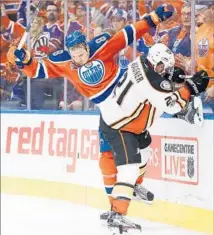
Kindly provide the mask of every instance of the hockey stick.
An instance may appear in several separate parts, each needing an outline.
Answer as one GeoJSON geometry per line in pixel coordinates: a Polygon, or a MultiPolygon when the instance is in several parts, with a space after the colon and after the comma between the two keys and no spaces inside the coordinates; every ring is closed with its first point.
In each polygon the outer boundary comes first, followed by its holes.
{"type": "Polygon", "coordinates": [[[27,39],[27,37],[30,31],[32,25],[40,10],[42,3],[43,0],[39,0],[39,2],[32,17],[29,22],[23,35],[21,39],[17,48],[19,51],[22,48],[25,43],[27,39]]]}
{"type": "MultiPolygon", "coordinates": [[[[184,79],[188,79],[194,77],[191,75],[179,75],[180,78],[184,79]]],[[[214,80],[214,77],[204,76],[206,77],[202,77],[206,79],[214,80]]]]}

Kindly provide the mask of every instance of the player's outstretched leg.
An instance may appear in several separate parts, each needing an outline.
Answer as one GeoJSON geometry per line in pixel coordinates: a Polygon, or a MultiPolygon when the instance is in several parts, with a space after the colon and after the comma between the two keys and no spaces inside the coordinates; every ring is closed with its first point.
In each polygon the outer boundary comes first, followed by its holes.
{"type": "Polygon", "coordinates": [[[149,132],[147,131],[146,131],[140,135],[140,144],[141,150],[140,148],[141,159],[141,163],[139,167],[140,173],[139,171],[139,176],[134,187],[133,199],[140,201],[142,201],[151,205],[154,199],[154,194],[147,189],[142,185],[144,177],[144,176],[146,173],[146,171],[147,163],[151,155],[150,148],[149,146],[151,142],[151,137],[149,132]]]}
{"type": "MultiPolygon", "coordinates": [[[[111,193],[116,182],[117,169],[116,168],[112,151],[106,151],[101,153],[99,165],[103,176],[103,181],[105,186],[105,190],[107,195],[109,199],[110,205],[112,204],[112,198],[111,193]]],[[[147,189],[142,185],[143,180],[143,176],[145,172],[144,165],[143,167],[139,167],[141,176],[139,176],[137,180],[134,188],[133,199],[139,201],[141,201],[148,204],[152,204],[152,203],[154,199],[154,194],[147,189]]],[[[106,221],[110,215],[110,211],[105,211],[107,212],[103,212],[100,216],[101,221],[105,220],[106,221]]]]}
{"type": "Polygon", "coordinates": [[[131,221],[126,217],[129,206],[132,199],[133,198],[134,186],[137,177],[139,173],[139,164],[138,164],[132,163],[134,164],[121,165],[117,167],[118,172],[117,177],[117,183],[116,183],[112,192],[112,196],[113,198],[112,202],[112,206],[110,215],[107,220],[107,226],[111,231],[115,232],[115,231],[120,233],[118,234],[129,233],[136,233],[141,232],[141,226],[131,221]]]}
{"type": "MultiPolygon", "coordinates": [[[[114,159],[113,154],[111,150],[107,151],[106,151],[101,152],[100,160],[99,161],[99,165],[103,176],[103,180],[105,188],[106,194],[108,197],[110,205],[110,209],[112,204],[112,199],[113,199],[111,195],[112,191],[117,179],[117,171],[114,159]]],[[[110,215],[110,211],[106,211],[108,212],[105,212],[100,215],[100,219],[106,221],[110,215]]]]}

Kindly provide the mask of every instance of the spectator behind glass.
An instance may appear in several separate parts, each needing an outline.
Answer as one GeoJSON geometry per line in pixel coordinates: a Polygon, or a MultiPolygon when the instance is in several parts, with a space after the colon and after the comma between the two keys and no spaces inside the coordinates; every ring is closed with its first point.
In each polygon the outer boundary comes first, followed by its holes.
{"type": "MultiPolygon", "coordinates": [[[[70,110],[83,110],[83,98],[71,83],[68,81],[67,99],[67,109],[70,110]]],[[[61,109],[65,109],[65,103],[63,99],[64,99],[64,93],[62,92],[60,96],[59,104],[59,108],[61,109]]]]}
{"type": "MultiPolygon", "coordinates": [[[[43,32],[43,30],[44,24],[46,20],[44,16],[39,12],[38,16],[34,19],[33,23],[30,30],[30,41],[32,53],[32,55],[38,59],[46,58],[52,51],[51,52],[51,47],[49,47],[50,36],[50,32],[43,32]]],[[[44,108],[44,104],[45,100],[47,98],[47,94],[50,98],[52,94],[52,88],[53,84],[51,84],[56,82],[57,81],[52,81],[52,82],[44,80],[35,79],[31,80],[31,108],[34,109],[39,110],[44,108]]],[[[19,16],[22,18],[18,22],[22,22],[25,27],[26,25],[26,2],[24,5],[22,2],[21,6],[22,6],[19,11],[20,12],[19,16]]],[[[14,87],[13,90],[13,97],[22,99],[20,98],[24,96],[23,95],[20,91],[21,84],[23,87],[23,83],[18,82],[14,87]]],[[[33,15],[36,8],[32,4],[30,7],[30,13],[31,17],[33,15]]],[[[26,89],[26,82],[25,84],[25,91],[26,89]]]]}
{"type": "Polygon", "coordinates": [[[32,48],[34,57],[38,58],[43,58],[47,57],[50,53],[49,49],[50,33],[46,32],[43,32],[44,18],[42,17],[35,17],[35,19],[33,23],[30,31],[30,35],[31,47],[32,48]]]}
{"type": "MultiPolygon", "coordinates": [[[[129,10],[129,15],[125,10],[118,8],[117,8],[113,11],[111,19],[111,25],[112,27],[116,32],[122,29],[128,24],[128,20],[131,21],[133,16],[132,9],[131,12],[129,10]]],[[[127,70],[128,66],[128,64],[134,59],[133,55],[134,57],[133,45],[129,45],[129,46],[119,52],[117,59],[118,59],[118,64],[120,67],[120,69],[124,72],[127,70]]],[[[144,53],[146,50],[145,48],[146,46],[145,42],[143,38],[142,38],[138,40],[136,45],[137,47],[136,57],[144,53]]],[[[139,20],[139,14],[136,14],[136,20],[139,20]]],[[[144,36],[147,38],[148,36],[149,35],[144,36]]]]}
{"type": "Polygon", "coordinates": [[[196,13],[195,11],[196,15],[195,21],[196,23],[196,32],[198,29],[204,22],[205,15],[208,8],[208,5],[204,5],[200,4],[201,5],[196,5],[195,7],[196,13]]]}
{"type": "MultiPolygon", "coordinates": [[[[153,38],[151,34],[149,32],[147,33],[146,33],[138,40],[136,44],[137,50],[136,56],[141,55],[146,56],[148,53],[150,47],[155,43],[153,38]]],[[[132,24],[133,20],[133,10],[129,10],[128,12],[127,19],[127,25],[128,25],[132,24]]],[[[125,55],[131,62],[133,59],[133,55],[130,59],[129,55],[131,55],[129,49],[128,49],[125,55]]],[[[136,21],[139,21],[140,19],[140,15],[138,11],[136,11],[135,14],[136,21]]],[[[131,53],[133,54],[133,52],[131,53]]]]}
{"type": "MultiPolygon", "coordinates": [[[[138,11],[140,16],[142,17],[144,14],[149,13],[152,11],[151,6],[152,2],[155,2],[151,0],[138,0],[137,2],[136,0],[136,5],[137,11],[138,11]]],[[[133,1],[131,0],[118,0],[118,7],[122,9],[123,9],[128,12],[128,11],[133,10],[133,1]]]]}
{"type": "Polygon", "coordinates": [[[132,0],[131,1],[129,0],[118,0],[118,8],[122,9],[128,12],[130,9],[131,11],[132,5],[132,0]]]}
{"type": "Polygon", "coordinates": [[[169,29],[168,35],[166,35],[160,39],[160,41],[168,46],[172,51],[175,55],[176,66],[180,67],[181,68],[187,72],[189,69],[189,64],[187,63],[189,60],[190,55],[191,57],[191,41],[190,37],[191,21],[191,8],[189,4],[184,4],[181,10],[181,25],[170,30],[169,29]]]}
{"type": "MultiPolygon", "coordinates": [[[[196,63],[197,69],[198,71],[202,69],[206,71],[210,77],[214,77],[214,4],[210,4],[211,6],[207,9],[203,11],[203,15],[201,15],[201,25],[198,29],[197,31],[195,40],[196,44],[196,63]]],[[[211,108],[212,112],[214,112],[214,80],[210,80],[208,87],[205,93],[202,97],[204,104],[205,108],[206,106],[211,108]]]]}
{"type": "MultiPolygon", "coordinates": [[[[124,28],[126,26],[127,22],[127,12],[124,10],[119,8],[115,8],[112,14],[111,21],[111,27],[117,32],[124,28]]],[[[125,48],[119,52],[117,57],[118,61],[117,62],[121,70],[122,70],[126,71],[129,63],[131,63],[130,62],[125,55],[127,48],[125,48]]]]}
{"type": "MultiPolygon", "coordinates": [[[[68,19],[73,20],[76,18],[75,13],[75,2],[72,0],[67,0],[68,14],[68,19]]],[[[64,1],[61,1],[61,21],[64,21],[64,1]]]]}
{"type": "Polygon", "coordinates": [[[169,33],[171,30],[175,30],[179,28],[181,25],[177,22],[178,16],[177,18],[177,14],[175,11],[174,15],[165,21],[160,23],[156,28],[150,30],[150,34],[153,35],[153,38],[156,43],[160,42],[166,44],[167,46],[169,39],[169,33]]]}
{"type": "Polygon", "coordinates": [[[67,35],[76,30],[78,30],[82,32],[86,35],[87,35],[87,31],[89,31],[89,40],[93,39],[95,36],[95,31],[97,36],[101,31],[101,28],[97,28],[96,24],[90,20],[90,26],[91,27],[87,28],[87,18],[86,5],[81,1],[76,1],[75,4],[75,13],[76,17],[75,20],[69,20],[68,25],[67,35]]]}
{"type": "MultiPolygon", "coordinates": [[[[40,110],[45,108],[47,107],[44,107],[46,99],[51,100],[52,100],[56,99],[57,98],[52,96],[54,95],[52,94],[59,93],[54,91],[55,87],[56,87],[55,84],[60,85],[60,81],[56,80],[33,79],[31,81],[31,108],[34,110],[40,110]]],[[[33,56],[39,59],[47,58],[48,56],[51,52],[49,45],[50,45],[50,33],[48,32],[43,32],[44,18],[45,17],[36,17],[30,31],[31,47],[33,51],[33,56]]],[[[55,105],[55,109],[57,109],[57,105],[55,105]]],[[[54,109],[54,107],[50,108],[47,109],[54,109]]]]}
{"type": "Polygon", "coordinates": [[[1,13],[0,36],[1,37],[0,44],[0,77],[1,89],[5,95],[0,98],[9,99],[12,93],[13,87],[16,82],[20,78],[21,74],[19,70],[16,66],[15,64],[9,64],[7,60],[7,53],[9,49],[10,44],[14,41],[21,37],[25,30],[24,27],[17,23],[10,20],[6,14],[4,5],[1,1],[0,5],[1,9],[1,13]]]}
{"type": "Polygon", "coordinates": [[[113,10],[118,7],[118,1],[110,0],[98,0],[100,1],[94,0],[90,0],[89,2],[90,4],[92,19],[97,25],[102,27],[103,28],[109,28],[110,23],[110,19],[112,15],[113,10]]]}
{"type": "Polygon", "coordinates": [[[50,46],[49,51],[50,53],[58,50],[63,49],[64,45],[64,34],[60,24],[58,20],[59,14],[59,9],[57,5],[52,3],[49,3],[46,8],[47,14],[47,23],[44,25],[43,30],[44,32],[48,32],[50,34],[50,38],[49,45],[50,46]]]}

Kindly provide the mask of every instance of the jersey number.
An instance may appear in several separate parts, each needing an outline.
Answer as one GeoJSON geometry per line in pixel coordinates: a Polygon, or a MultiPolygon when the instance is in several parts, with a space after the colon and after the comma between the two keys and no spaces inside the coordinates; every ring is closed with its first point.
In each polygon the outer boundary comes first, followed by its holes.
{"type": "MultiPolygon", "coordinates": [[[[133,83],[132,81],[129,81],[127,85],[124,88],[119,96],[117,100],[117,104],[120,105],[122,105],[122,103],[126,95],[130,89],[132,87],[133,83]]],[[[114,98],[117,94],[117,92],[120,87],[121,89],[121,87],[125,82],[127,78],[127,71],[124,75],[122,80],[118,82],[118,83],[115,88],[113,92],[114,98]]]]}
{"type": "Polygon", "coordinates": [[[96,40],[96,41],[94,42],[99,43],[106,40],[106,38],[107,37],[103,36],[97,39],[96,40]]]}

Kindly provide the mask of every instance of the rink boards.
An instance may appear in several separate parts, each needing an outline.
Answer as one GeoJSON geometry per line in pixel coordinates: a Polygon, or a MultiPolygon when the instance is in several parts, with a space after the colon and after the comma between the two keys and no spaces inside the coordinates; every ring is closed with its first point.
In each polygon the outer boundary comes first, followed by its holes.
{"type": "MultiPolygon", "coordinates": [[[[99,140],[97,131],[99,120],[99,115],[91,115],[53,113],[17,113],[1,113],[1,182],[2,192],[16,194],[32,195],[71,201],[76,203],[85,204],[102,209],[108,209],[108,201],[105,195],[98,163],[99,159],[99,140]]],[[[213,148],[214,136],[213,132],[214,128],[213,120],[205,120],[203,127],[189,125],[181,120],[162,118],[150,129],[153,139],[151,147],[151,156],[148,166],[147,175],[144,184],[155,194],[156,200],[152,206],[133,201],[129,210],[129,215],[178,226],[197,231],[213,234],[213,180],[214,176],[213,161],[214,152],[213,148]]]]}

